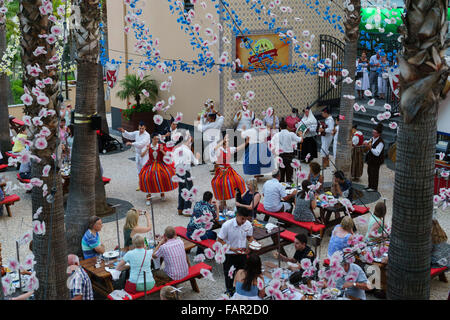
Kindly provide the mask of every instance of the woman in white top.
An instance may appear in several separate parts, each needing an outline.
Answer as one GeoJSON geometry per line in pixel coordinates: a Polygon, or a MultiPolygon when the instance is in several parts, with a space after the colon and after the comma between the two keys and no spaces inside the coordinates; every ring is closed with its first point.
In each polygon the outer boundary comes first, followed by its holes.
{"type": "Polygon", "coordinates": [[[357,66],[356,75],[356,80],[359,80],[355,82],[355,86],[357,91],[358,91],[358,95],[359,99],[363,99],[364,97],[364,91],[369,89],[370,87],[369,72],[368,70],[369,62],[367,58],[366,52],[364,51],[361,56],[361,58],[356,61],[356,68],[357,66]],[[360,81],[362,85],[358,86],[359,82],[360,81]]]}
{"type": "Polygon", "coordinates": [[[318,123],[315,117],[309,107],[304,110],[304,115],[299,124],[297,130],[301,130],[303,133],[303,139],[300,157],[300,160],[305,161],[308,163],[317,157],[317,141],[316,143],[317,127],[318,123]],[[308,161],[305,159],[309,153],[308,161]]]}

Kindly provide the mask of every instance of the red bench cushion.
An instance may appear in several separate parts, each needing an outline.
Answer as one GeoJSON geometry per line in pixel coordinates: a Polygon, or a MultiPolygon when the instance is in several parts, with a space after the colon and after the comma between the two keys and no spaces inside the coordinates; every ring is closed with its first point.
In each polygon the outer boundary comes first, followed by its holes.
{"type": "MultiPolygon", "coordinates": [[[[190,267],[189,268],[189,274],[184,278],[179,280],[175,280],[167,283],[163,285],[157,287],[153,287],[152,289],[147,291],[147,295],[154,293],[160,290],[165,286],[172,286],[201,276],[200,270],[202,269],[206,269],[210,271],[213,270],[211,266],[203,262],[202,262],[190,267]]],[[[129,294],[132,296],[132,300],[138,299],[145,296],[144,292],[138,292],[134,294],[129,294]]],[[[113,300],[115,300],[109,295],[108,294],[108,299],[113,300]]],[[[126,299],[124,300],[128,300],[130,299],[126,299]]]]}
{"type": "Polygon", "coordinates": [[[257,208],[257,211],[273,217],[279,220],[294,224],[314,233],[318,233],[319,232],[325,228],[325,225],[316,223],[317,222],[300,222],[295,220],[292,214],[285,212],[271,213],[273,212],[266,211],[262,203],[260,203],[257,208]]]}
{"type": "Polygon", "coordinates": [[[431,277],[435,276],[439,274],[448,270],[448,267],[443,267],[441,268],[431,268],[431,272],[430,273],[431,277]]]}
{"type": "Polygon", "coordinates": [[[12,195],[10,195],[6,196],[4,200],[0,202],[0,205],[8,205],[13,204],[18,201],[20,201],[20,197],[18,195],[14,194],[12,195]]]}
{"type": "Polygon", "coordinates": [[[17,159],[17,155],[11,154],[13,153],[5,152],[5,154],[7,157],[11,157],[15,159],[16,157],[17,159]]]}
{"type": "Polygon", "coordinates": [[[353,209],[352,213],[356,213],[361,215],[366,214],[369,210],[369,209],[363,206],[355,205],[353,205],[354,211],[353,209]]]}
{"type": "Polygon", "coordinates": [[[0,171],[4,170],[8,168],[8,165],[6,164],[0,164],[0,171]]]}
{"type": "Polygon", "coordinates": [[[330,264],[330,260],[328,259],[324,259],[323,264],[323,265],[328,266],[330,264]]]}
{"type": "Polygon", "coordinates": [[[109,183],[111,180],[111,178],[102,177],[103,182],[105,183],[109,183]]]}
{"type": "Polygon", "coordinates": [[[187,237],[187,229],[184,227],[178,226],[180,227],[175,227],[175,232],[176,230],[177,235],[187,240],[203,247],[209,248],[212,249],[212,247],[216,241],[216,240],[209,239],[200,241],[197,241],[187,237]]]}
{"type": "Polygon", "coordinates": [[[25,124],[23,121],[16,118],[15,118],[11,121],[14,123],[20,126],[24,126],[25,124]]]}
{"type": "Polygon", "coordinates": [[[20,177],[20,174],[17,174],[17,178],[20,182],[25,183],[30,183],[31,180],[29,179],[24,179],[20,177]]]}
{"type": "Polygon", "coordinates": [[[287,230],[286,230],[281,233],[280,232],[280,237],[283,239],[287,240],[291,242],[293,242],[295,241],[295,237],[297,234],[291,231],[287,230]]]}

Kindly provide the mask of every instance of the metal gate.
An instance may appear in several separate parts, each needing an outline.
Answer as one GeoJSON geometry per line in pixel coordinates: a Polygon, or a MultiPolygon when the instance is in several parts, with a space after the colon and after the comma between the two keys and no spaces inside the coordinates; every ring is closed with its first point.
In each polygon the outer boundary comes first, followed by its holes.
{"type": "Polygon", "coordinates": [[[317,102],[319,106],[327,106],[331,113],[335,108],[339,110],[342,86],[340,82],[335,89],[328,78],[334,74],[339,79],[341,75],[341,71],[343,67],[342,63],[344,60],[344,52],[345,44],[335,37],[328,35],[320,35],[320,60],[322,61],[327,58],[331,58],[332,62],[331,68],[326,71],[323,77],[319,77],[319,98],[317,102]],[[333,60],[332,53],[336,54],[337,58],[333,60]]]}

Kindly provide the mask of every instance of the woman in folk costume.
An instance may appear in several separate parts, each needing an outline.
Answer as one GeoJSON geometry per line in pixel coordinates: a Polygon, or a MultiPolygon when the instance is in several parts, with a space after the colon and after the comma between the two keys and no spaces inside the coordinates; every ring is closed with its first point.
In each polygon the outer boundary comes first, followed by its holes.
{"type": "Polygon", "coordinates": [[[301,152],[300,156],[300,160],[305,161],[308,154],[310,155],[307,161],[308,163],[317,157],[317,144],[316,139],[318,122],[309,107],[304,110],[304,115],[299,124],[298,125],[298,130],[301,130],[303,133],[303,139],[301,152]]]}
{"type": "Polygon", "coordinates": [[[245,175],[253,175],[257,177],[267,173],[272,172],[274,167],[273,158],[268,146],[267,140],[270,133],[268,129],[264,126],[260,120],[256,119],[253,126],[241,133],[241,137],[246,140],[245,147],[245,151],[243,159],[243,170],[245,175]]]}
{"type": "Polygon", "coordinates": [[[214,177],[211,182],[211,184],[215,198],[221,201],[221,209],[226,208],[226,201],[235,197],[235,189],[239,189],[242,195],[246,190],[244,179],[231,167],[230,162],[231,164],[232,155],[246,146],[243,144],[238,147],[229,147],[229,139],[227,134],[224,139],[216,148],[217,159],[216,163],[217,165],[214,177]]]}
{"type": "Polygon", "coordinates": [[[149,205],[152,193],[161,193],[161,200],[165,200],[164,192],[167,192],[175,189],[178,187],[178,183],[172,182],[172,177],[176,175],[175,169],[171,165],[173,162],[169,154],[164,151],[163,145],[158,143],[159,139],[157,134],[153,134],[151,142],[142,152],[142,156],[148,153],[149,159],[142,169],[139,174],[139,182],[140,190],[147,193],[147,205],[149,205]]]}

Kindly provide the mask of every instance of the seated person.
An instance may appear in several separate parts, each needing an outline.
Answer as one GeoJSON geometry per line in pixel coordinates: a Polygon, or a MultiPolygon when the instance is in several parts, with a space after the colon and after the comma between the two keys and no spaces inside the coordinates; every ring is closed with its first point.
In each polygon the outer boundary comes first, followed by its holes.
{"type": "Polygon", "coordinates": [[[384,231],[384,237],[388,236],[387,235],[385,231],[386,226],[384,223],[384,218],[386,214],[386,205],[381,201],[376,204],[373,215],[371,215],[369,219],[367,232],[365,236],[365,241],[372,241],[380,238],[378,237],[380,236],[376,237],[374,235],[375,232],[381,235],[384,231]]]}
{"type": "Polygon", "coordinates": [[[312,183],[308,180],[304,180],[302,183],[302,191],[297,194],[295,200],[295,208],[293,212],[294,219],[297,221],[308,222],[312,222],[317,221],[315,222],[321,223],[319,218],[316,218],[314,211],[317,207],[314,192],[309,190],[309,187],[312,183]],[[307,201],[306,196],[309,193],[309,198],[307,201]]]}
{"type": "MultiPolygon", "coordinates": [[[[219,222],[219,212],[218,205],[213,199],[213,195],[211,191],[206,191],[203,195],[203,200],[197,202],[194,206],[193,213],[188,224],[187,229],[187,237],[192,239],[191,237],[195,230],[205,228],[205,223],[203,222],[196,223],[195,220],[203,216],[205,211],[207,211],[211,213],[214,219],[215,220],[211,222],[219,222]]],[[[211,230],[206,230],[206,233],[199,238],[202,240],[210,239],[215,240],[217,239],[217,233],[211,230]]]]}
{"type": "Polygon", "coordinates": [[[259,290],[257,286],[257,281],[259,277],[264,282],[264,278],[262,274],[261,261],[259,256],[254,254],[250,254],[246,260],[244,268],[237,271],[234,280],[234,285],[236,289],[234,294],[231,299],[234,300],[261,300],[265,295],[265,289],[259,290]]]}
{"type": "Polygon", "coordinates": [[[371,290],[371,285],[370,285],[366,275],[361,267],[354,263],[350,263],[345,255],[343,260],[342,265],[346,273],[341,278],[337,279],[336,284],[336,288],[342,291],[345,291],[345,296],[351,299],[366,300],[365,291],[371,290]],[[356,278],[352,281],[346,281],[346,277],[350,272],[354,272],[357,274],[356,278]]]}
{"type": "Polygon", "coordinates": [[[301,270],[300,264],[301,260],[306,258],[311,260],[312,263],[316,256],[311,248],[307,244],[307,235],[298,233],[295,237],[294,243],[295,253],[292,259],[285,256],[277,251],[274,252],[274,256],[277,260],[279,258],[281,261],[294,263],[298,266],[289,266],[288,269],[295,271],[301,270]]]}
{"type": "Polygon", "coordinates": [[[350,180],[346,179],[344,174],[341,170],[337,170],[334,174],[335,179],[333,184],[332,191],[333,195],[337,197],[344,197],[351,201],[353,201],[353,188],[352,184],[350,180]]]}
{"type": "Polygon", "coordinates": [[[160,291],[160,300],[180,300],[179,293],[179,289],[176,288],[172,286],[164,286],[160,291]]]}
{"type": "Polygon", "coordinates": [[[68,258],[68,263],[67,272],[70,291],[70,296],[71,300],[94,300],[94,294],[91,281],[88,274],[86,272],[82,266],[81,268],[78,256],[69,253],[68,258]]]}
{"type": "Polygon", "coordinates": [[[256,218],[256,213],[257,215],[256,209],[258,206],[262,196],[258,192],[258,188],[256,179],[252,178],[246,181],[246,192],[242,195],[236,189],[236,206],[237,208],[241,207],[244,208],[248,216],[252,219],[256,218]]]}
{"type": "Polygon", "coordinates": [[[84,259],[88,259],[103,254],[105,251],[105,247],[100,241],[99,233],[102,228],[102,221],[98,216],[93,216],[89,218],[89,224],[88,229],[85,233],[82,238],[82,243],[81,243],[84,259]]]}
{"type": "Polygon", "coordinates": [[[145,211],[146,212],[140,212],[133,208],[127,212],[125,224],[123,228],[124,242],[124,247],[129,250],[133,249],[132,238],[137,234],[144,234],[152,230],[151,222],[149,213],[145,211]],[[147,227],[138,226],[139,216],[142,214],[144,214],[147,223],[147,227]]]}
{"type": "Polygon", "coordinates": [[[176,237],[175,229],[171,226],[167,226],[165,230],[164,235],[156,247],[152,256],[154,259],[163,258],[165,267],[164,270],[154,270],[153,275],[156,282],[156,286],[159,286],[174,280],[179,280],[185,277],[189,274],[189,269],[184,244],[182,240],[176,237]]]}
{"type": "Polygon", "coordinates": [[[138,234],[134,235],[132,240],[132,244],[134,248],[126,253],[117,265],[116,270],[121,271],[126,268],[126,263],[130,264],[130,275],[128,281],[136,285],[136,292],[147,290],[151,290],[155,285],[155,281],[151,269],[151,261],[152,257],[151,254],[152,250],[145,250],[145,244],[144,237],[138,234]],[[146,282],[144,287],[144,271],[145,273],[145,282],[146,282]]]}
{"type": "MultiPolygon", "coordinates": [[[[272,175],[272,179],[264,183],[263,188],[263,197],[264,195],[263,204],[266,211],[273,212],[292,212],[292,206],[290,202],[295,197],[297,192],[295,191],[289,195],[286,194],[285,187],[280,183],[281,175],[280,170],[276,170],[272,175]]],[[[268,220],[268,216],[264,219],[268,220]]]]}
{"type": "Polygon", "coordinates": [[[26,129],[25,127],[21,127],[17,135],[13,140],[14,140],[14,144],[12,149],[12,153],[17,154],[21,152],[25,147],[25,145],[21,140],[20,142],[21,137],[23,139],[27,139],[26,129]]]}
{"type": "Polygon", "coordinates": [[[320,163],[319,165],[317,162],[312,162],[309,164],[310,170],[310,174],[309,172],[308,180],[314,185],[320,182],[321,185],[320,186],[316,191],[317,193],[321,193],[323,192],[323,188],[324,178],[320,173],[321,169],[320,163]]]}
{"type": "Polygon", "coordinates": [[[436,218],[433,218],[432,223],[432,234],[431,232],[432,242],[431,265],[434,268],[439,268],[446,267],[450,268],[450,244],[447,243],[447,236],[445,232],[441,227],[438,222],[436,218]]]}
{"type": "MultiPolygon", "coordinates": [[[[21,163],[19,169],[19,176],[23,179],[31,179],[31,161],[26,162],[28,163],[21,163]]],[[[28,146],[25,147],[28,149],[28,146]]]]}
{"type": "Polygon", "coordinates": [[[336,225],[333,230],[329,243],[328,250],[328,259],[337,251],[342,251],[344,248],[349,247],[348,240],[353,234],[354,223],[351,217],[345,216],[342,220],[340,224],[336,225]]]}
{"type": "MultiPolygon", "coordinates": [[[[7,186],[5,182],[0,182],[0,202],[4,200],[6,196],[4,190],[3,192],[3,187],[7,186]]],[[[3,205],[0,205],[0,217],[3,216],[3,205]]]]}

